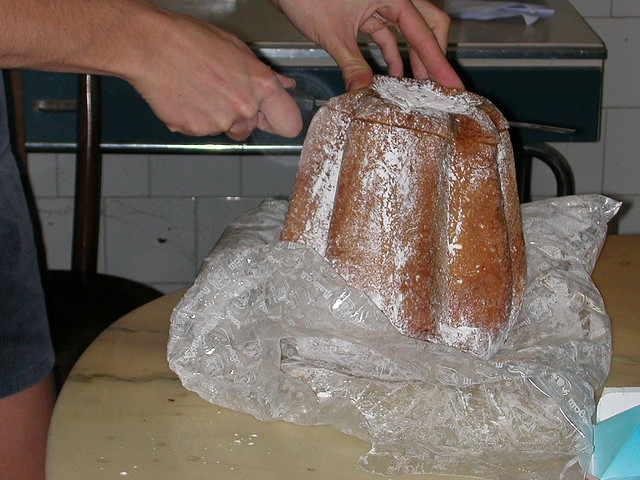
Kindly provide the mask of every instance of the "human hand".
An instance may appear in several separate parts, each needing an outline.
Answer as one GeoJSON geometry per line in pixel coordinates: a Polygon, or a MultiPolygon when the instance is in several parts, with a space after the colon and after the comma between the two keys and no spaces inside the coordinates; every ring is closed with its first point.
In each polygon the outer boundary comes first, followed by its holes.
{"type": "Polygon", "coordinates": [[[366,33],[379,47],[388,66],[390,75],[401,76],[405,72],[395,33],[388,27],[393,27],[405,37],[410,47],[410,62],[415,78],[430,78],[446,86],[464,88],[463,84],[445,57],[450,21],[448,15],[426,0],[271,0],[307,38],[321,45],[334,59],[342,70],[347,89],[351,90],[368,86],[372,82],[373,72],[364,59],[357,42],[358,32],[366,33]]]}
{"type": "Polygon", "coordinates": [[[163,38],[155,37],[158,43],[148,41],[149,37],[139,37],[141,44],[136,51],[140,53],[133,69],[125,77],[149,104],[155,113],[171,130],[190,135],[199,136],[225,133],[234,140],[246,139],[255,127],[267,132],[289,137],[297,136],[302,127],[302,118],[296,103],[284,89],[295,87],[295,81],[279,75],[259,60],[243,42],[233,35],[214,26],[190,17],[159,10],[164,17],[160,24],[154,23],[153,27],[163,38]]]}

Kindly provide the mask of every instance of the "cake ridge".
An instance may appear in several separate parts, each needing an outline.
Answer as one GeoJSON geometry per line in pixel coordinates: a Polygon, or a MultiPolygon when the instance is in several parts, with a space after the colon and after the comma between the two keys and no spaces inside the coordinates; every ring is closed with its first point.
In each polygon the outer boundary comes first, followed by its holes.
{"type": "Polygon", "coordinates": [[[332,98],[314,117],[305,141],[289,211],[281,239],[309,244],[328,259],[349,284],[367,294],[401,332],[419,339],[443,343],[488,358],[501,345],[522,301],[526,269],[513,157],[506,121],[494,105],[482,97],[467,91],[448,89],[431,81],[376,76],[370,88],[332,98]],[[414,104],[424,98],[435,100],[416,108],[414,104]]]}

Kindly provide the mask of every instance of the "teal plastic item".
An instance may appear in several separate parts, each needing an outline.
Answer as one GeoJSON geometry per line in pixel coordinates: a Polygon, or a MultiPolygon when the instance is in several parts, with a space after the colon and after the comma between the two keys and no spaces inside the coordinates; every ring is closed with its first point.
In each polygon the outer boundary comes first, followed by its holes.
{"type": "Polygon", "coordinates": [[[590,474],[602,480],[640,480],[640,405],[597,423],[594,428],[594,450],[590,474]]]}

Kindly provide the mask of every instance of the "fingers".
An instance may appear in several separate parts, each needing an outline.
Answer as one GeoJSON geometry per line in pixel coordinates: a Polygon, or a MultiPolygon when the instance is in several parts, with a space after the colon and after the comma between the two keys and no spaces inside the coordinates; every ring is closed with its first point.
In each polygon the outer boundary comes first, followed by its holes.
{"type": "Polygon", "coordinates": [[[205,107],[206,98],[201,101],[202,109],[193,108],[178,117],[183,119],[182,123],[166,123],[170,130],[193,136],[203,136],[216,135],[224,133],[232,140],[241,141],[249,137],[256,127],[267,132],[287,137],[294,137],[302,130],[302,118],[298,106],[284,88],[294,88],[296,81],[274,74],[275,83],[270,83],[266,85],[255,85],[253,97],[247,96],[242,100],[240,95],[226,98],[218,97],[218,102],[210,106],[205,107]]]}
{"type": "Polygon", "coordinates": [[[296,83],[295,79],[288,77],[286,77],[276,72],[274,72],[274,73],[282,88],[287,89],[295,88],[296,84],[296,83]]]}
{"type": "Polygon", "coordinates": [[[389,68],[389,75],[403,75],[403,66],[395,36],[388,26],[391,24],[403,34],[410,46],[410,61],[414,78],[430,78],[446,86],[458,88],[465,88],[445,56],[447,47],[450,24],[450,19],[448,15],[428,1],[420,0],[412,0],[412,2],[398,2],[394,5],[380,9],[381,14],[375,13],[364,22],[359,30],[364,33],[368,33],[371,38],[380,48],[389,68]]]}
{"type": "Polygon", "coordinates": [[[390,29],[385,27],[383,29],[370,33],[370,38],[378,45],[387,64],[388,68],[388,73],[393,76],[404,76],[404,63],[398,47],[397,38],[395,34],[390,29]]]}
{"type": "Polygon", "coordinates": [[[172,48],[157,49],[157,45],[150,45],[149,50],[155,55],[142,55],[125,77],[147,102],[159,119],[163,121],[170,130],[192,136],[205,136],[225,133],[234,140],[241,140],[248,137],[256,126],[280,135],[295,136],[302,128],[301,114],[292,98],[286,93],[285,88],[295,87],[295,81],[278,74],[258,58],[248,46],[234,35],[206,22],[184,15],[163,11],[161,18],[172,48]]]}
{"type": "Polygon", "coordinates": [[[420,0],[412,0],[413,5],[418,11],[433,33],[443,54],[446,54],[448,43],[449,33],[451,22],[449,15],[428,1],[420,0]]]}
{"type": "Polygon", "coordinates": [[[244,140],[249,136],[256,126],[258,121],[258,115],[250,119],[238,122],[234,124],[225,132],[227,136],[233,140],[238,141],[244,140]]]}
{"type": "Polygon", "coordinates": [[[349,91],[367,87],[373,82],[373,72],[371,68],[364,58],[357,43],[355,35],[351,34],[351,36],[347,35],[343,37],[330,39],[324,47],[331,55],[338,65],[342,72],[346,88],[349,91]]]}
{"type": "MultiPolygon", "coordinates": [[[[345,31],[342,43],[337,43],[332,47],[327,48],[342,70],[347,90],[351,91],[369,86],[373,78],[373,72],[361,53],[360,47],[356,42],[354,36],[345,31]]],[[[379,47],[387,65],[390,75],[399,76],[404,75],[404,63],[398,48],[397,37],[388,27],[389,21],[378,15],[374,14],[366,19],[359,27],[359,31],[367,34],[379,47]]]]}
{"type": "Polygon", "coordinates": [[[410,49],[409,54],[409,58],[411,66],[411,69],[415,78],[421,79],[422,78],[430,78],[429,72],[413,49],[410,49]]]}
{"type": "MultiPolygon", "coordinates": [[[[256,119],[257,126],[260,130],[290,138],[299,134],[302,129],[303,124],[300,111],[294,99],[281,87],[274,91],[271,95],[264,97],[260,104],[256,119]]],[[[289,88],[295,86],[295,80],[292,85],[286,87],[289,88]]]]}
{"type": "Polygon", "coordinates": [[[415,69],[413,74],[420,78],[431,78],[448,87],[464,88],[464,85],[446,58],[440,44],[420,13],[416,8],[400,11],[397,20],[398,27],[405,37],[415,55],[413,56],[412,65],[422,76],[417,76],[415,69]],[[418,66],[420,62],[423,67],[418,66]]]}
{"type": "Polygon", "coordinates": [[[246,139],[256,127],[266,132],[290,138],[294,137],[300,133],[303,123],[300,111],[297,105],[290,95],[283,89],[295,87],[295,81],[275,74],[280,81],[278,86],[264,89],[271,92],[261,97],[253,115],[247,118],[241,116],[235,120],[232,126],[223,133],[233,140],[240,141],[246,139]]]}

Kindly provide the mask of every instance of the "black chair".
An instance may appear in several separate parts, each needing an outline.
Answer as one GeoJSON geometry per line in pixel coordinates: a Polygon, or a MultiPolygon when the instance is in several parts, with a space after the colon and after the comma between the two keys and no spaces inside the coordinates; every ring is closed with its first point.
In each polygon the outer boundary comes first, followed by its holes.
{"type": "MultiPolygon", "coordinates": [[[[46,298],[51,334],[56,355],[56,371],[59,382],[63,382],[73,365],[87,347],[106,327],[125,314],[144,304],[161,296],[161,292],[146,285],[124,278],[97,273],[97,266],[101,187],[102,153],[100,147],[100,109],[99,98],[100,78],[92,75],[79,75],[77,118],[77,154],[71,270],[50,270],[45,266],[44,253],[40,259],[42,280],[46,298]]],[[[15,153],[21,166],[25,187],[30,204],[36,237],[43,254],[44,250],[37,211],[26,173],[27,169],[26,126],[24,116],[22,73],[13,69],[8,76],[12,119],[11,126],[15,153]]]]}
{"type": "Polygon", "coordinates": [[[518,186],[518,192],[521,203],[529,202],[532,200],[531,193],[531,181],[533,161],[537,160],[541,161],[551,169],[556,181],[556,196],[563,196],[575,194],[575,182],[573,172],[569,163],[563,155],[557,150],[545,143],[534,143],[530,144],[523,144],[515,149],[515,155],[516,175],[518,186]]]}

